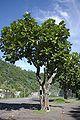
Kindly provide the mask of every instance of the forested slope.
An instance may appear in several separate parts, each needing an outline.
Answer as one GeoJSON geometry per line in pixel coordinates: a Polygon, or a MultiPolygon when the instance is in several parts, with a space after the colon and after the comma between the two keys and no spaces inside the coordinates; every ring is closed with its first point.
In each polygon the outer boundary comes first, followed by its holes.
{"type": "Polygon", "coordinates": [[[33,91],[37,91],[38,89],[38,84],[36,80],[35,72],[31,71],[22,70],[22,69],[11,64],[5,62],[0,59],[0,88],[3,89],[9,89],[11,91],[21,91],[22,96],[21,94],[22,97],[25,89],[25,96],[26,96],[33,91]]]}

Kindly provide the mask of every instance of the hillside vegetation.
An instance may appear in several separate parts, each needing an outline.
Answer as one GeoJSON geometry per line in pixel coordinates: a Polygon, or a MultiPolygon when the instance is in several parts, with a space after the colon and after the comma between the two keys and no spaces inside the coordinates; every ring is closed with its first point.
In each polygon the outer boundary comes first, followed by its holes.
{"type": "Polygon", "coordinates": [[[36,80],[35,72],[31,71],[22,70],[20,67],[17,67],[11,64],[5,62],[0,59],[0,89],[5,89],[9,90],[13,92],[17,91],[21,91],[21,97],[29,95],[31,92],[38,91],[38,84],[36,80]]]}

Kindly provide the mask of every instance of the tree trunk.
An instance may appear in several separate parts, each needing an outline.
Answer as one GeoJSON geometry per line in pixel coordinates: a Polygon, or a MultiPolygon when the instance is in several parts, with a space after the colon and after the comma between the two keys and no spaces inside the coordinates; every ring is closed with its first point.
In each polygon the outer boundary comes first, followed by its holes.
{"type": "Polygon", "coordinates": [[[68,98],[67,94],[67,90],[68,89],[64,88],[64,99],[67,99],[68,98]]]}
{"type": "Polygon", "coordinates": [[[42,86],[40,86],[40,100],[41,110],[49,110],[50,108],[49,107],[49,103],[48,94],[46,88],[42,86]]]}
{"type": "Polygon", "coordinates": [[[41,109],[42,111],[44,107],[43,102],[43,93],[42,86],[40,86],[40,103],[41,109]]]}
{"type": "Polygon", "coordinates": [[[49,92],[52,81],[52,80],[55,76],[56,74],[57,68],[55,69],[55,73],[53,73],[51,77],[46,81],[45,71],[45,67],[44,70],[44,79],[42,80],[40,76],[40,68],[38,65],[37,68],[36,77],[39,83],[40,87],[40,101],[41,109],[44,110],[50,110],[49,107],[48,93],[49,92]]]}
{"type": "Polygon", "coordinates": [[[47,97],[49,97],[47,93],[45,93],[44,98],[44,104],[45,110],[50,110],[49,103],[49,98],[47,97]]]}
{"type": "Polygon", "coordinates": [[[76,93],[76,98],[78,98],[78,94],[76,90],[75,95],[76,93]]]}

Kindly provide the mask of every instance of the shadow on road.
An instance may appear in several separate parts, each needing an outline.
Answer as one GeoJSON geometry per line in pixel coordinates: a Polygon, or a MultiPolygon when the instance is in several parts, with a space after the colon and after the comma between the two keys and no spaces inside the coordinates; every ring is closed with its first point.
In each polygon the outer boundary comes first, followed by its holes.
{"type": "Polygon", "coordinates": [[[35,109],[40,110],[40,105],[38,104],[30,104],[26,103],[28,104],[24,103],[20,103],[22,104],[18,103],[17,104],[15,103],[0,103],[0,110],[4,110],[8,111],[13,110],[18,110],[22,108],[25,109],[37,110],[35,109]]]}
{"type": "Polygon", "coordinates": [[[80,120],[80,106],[76,108],[72,108],[72,110],[68,112],[70,112],[69,116],[70,115],[74,118],[76,119],[74,120],[80,120]]]}
{"type": "MultiPolygon", "coordinates": [[[[39,102],[40,104],[40,100],[38,99],[33,98],[32,100],[36,102],[39,102]]],[[[49,102],[53,102],[55,100],[53,99],[49,99],[49,102]]]]}
{"type": "Polygon", "coordinates": [[[56,108],[56,107],[64,109],[64,107],[60,105],[50,105],[50,107],[56,108]]]}
{"type": "Polygon", "coordinates": [[[2,118],[1,118],[0,119],[1,120],[17,120],[13,118],[6,119],[2,118]]]}
{"type": "MultiPolygon", "coordinates": [[[[10,110],[8,111],[13,110],[18,110],[22,108],[25,109],[36,110],[40,110],[41,108],[39,102],[40,104],[40,100],[38,99],[33,98],[32,100],[31,98],[32,102],[38,102],[36,103],[16,103],[16,100],[15,103],[10,102],[12,103],[5,102],[7,103],[1,102],[0,105],[0,110],[6,110],[6,111],[10,110]]],[[[53,102],[55,100],[51,99],[50,98],[49,102],[53,102]]]]}

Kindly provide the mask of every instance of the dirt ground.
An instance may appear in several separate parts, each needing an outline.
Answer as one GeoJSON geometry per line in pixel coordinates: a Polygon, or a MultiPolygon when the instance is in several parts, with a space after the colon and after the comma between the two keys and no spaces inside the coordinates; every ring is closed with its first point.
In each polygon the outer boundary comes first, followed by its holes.
{"type": "Polygon", "coordinates": [[[29,98],[28,103],[24,103],[28,100],[24,99],[20,99],[18,100],[1,100],[0,103],[0,120],[80,120],[80,101],[70,101],[70,103],[54,103],[54,101],[51,101],[50,104],[50,110],[51,108],[50,112],[47,112],[39,110],[39,101],[35,100],[31,100],[31,102],[30,99],[29,98]],[[30,102],[29,104],[29,100],[30,102]],[[35,102],[32,102],[33,101],[35,102]]]}

